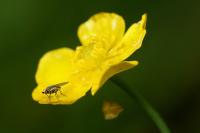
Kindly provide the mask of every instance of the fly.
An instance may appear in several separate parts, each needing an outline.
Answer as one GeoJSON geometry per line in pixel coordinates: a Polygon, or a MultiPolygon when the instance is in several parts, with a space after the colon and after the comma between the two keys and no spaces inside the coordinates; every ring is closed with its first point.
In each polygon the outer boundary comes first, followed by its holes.
{"type": "Polygon", "coordinates": [[[42,93],[47,95],[48,97],[52,94],[58,95],[57,94],[58,91],[61,93],[59,94],[65,95],[63,94],[62,94],[61,89],[62,86],[67,84],[69,82],[63,82],[61,83],[60,83],[53,85],[47,87],[47,88],[42,91],[42,93]]]}

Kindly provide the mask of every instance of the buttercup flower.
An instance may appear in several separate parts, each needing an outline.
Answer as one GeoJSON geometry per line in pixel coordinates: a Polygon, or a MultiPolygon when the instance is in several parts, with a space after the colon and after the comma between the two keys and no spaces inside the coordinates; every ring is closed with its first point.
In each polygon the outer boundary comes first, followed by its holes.
{"type": "Polygon", "coordinates": [[[118,73],[126,70],[132,68],[138,64],[138,61],[123,61],[127,58],[138,49],[140,48],[144,37],[146,32],[145,28],[146,24],[147,15],[145,13],[139,22],[132,24],[126,33],[124,33],[125,29],[125,24],[124,19],[120,16],[114,13],[98,13],[90,18],[85,22],[79,26],[78,31],[78,36],[80,40],[82,45],[77,47],[75,50],[68,48],[61,48],[47,52],[44,56],[40,59],[36,74],[37,87],[33,90],[32,95],[33,99],[38,102],[42,104],[71,104],[83,97],[90,89],[93,96],[98,90],[109,78],[118,73]],[[68,83],[58,87],[60,89],[55,93],[51,90],[53,94],[48,96],[43,93],[46,88],[53,85],[58,84],[63,82],[68,83]]]}

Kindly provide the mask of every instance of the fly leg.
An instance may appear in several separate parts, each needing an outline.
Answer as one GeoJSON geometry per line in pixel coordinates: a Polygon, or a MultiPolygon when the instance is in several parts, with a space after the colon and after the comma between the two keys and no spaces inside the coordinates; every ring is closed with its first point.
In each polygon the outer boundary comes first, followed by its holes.
{"type": "Polygon", "coordinates": [[[57,92],[56,90],[55,94],[56,98],[58,96],[57,92]]]}
{"type": "Polygon", "coordinates": [[[59,97],[57,93],[57,92],[56,90],[55,95],[56,97],[59,102],[59,97]]]}
{"type": "Polygon", "coordinates": [[[61,95],[65,96],[67,95],[64,95],[60,89],[59,90],[59,91],[61,95]]]}
{"type": "Polygon", "coordinates": [[[51,102],[51,92],[48,96],[48,94],[46,94],[48,98],[50,104],[51,102]]]}
{"type": "Polygon", "coordinates": [[[51,96],[51,94],[48,95],[47,93],[46,95],[49,99],[51,96]]]}

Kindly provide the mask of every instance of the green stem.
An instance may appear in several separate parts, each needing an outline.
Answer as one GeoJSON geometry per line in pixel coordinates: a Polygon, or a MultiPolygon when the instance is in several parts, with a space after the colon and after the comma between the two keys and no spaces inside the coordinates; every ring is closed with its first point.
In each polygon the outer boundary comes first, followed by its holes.
{"type": "Polygon", "coordinates": [[[112,78],[111,81],[121,88],[132,98],[142,107],[147,114],[153,121],[156,125],[160,131],[162,133],[171,133],[170,129],[168,127],[157,111],[140,95],[137,91],[132,89],[126,84],[121,80],[117,78],[112,78]]]}

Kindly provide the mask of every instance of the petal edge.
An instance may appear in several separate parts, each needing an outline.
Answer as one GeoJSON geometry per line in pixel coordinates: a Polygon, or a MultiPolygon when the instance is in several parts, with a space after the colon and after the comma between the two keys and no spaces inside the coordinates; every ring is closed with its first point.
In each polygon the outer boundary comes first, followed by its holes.
{"type": "Polygon", "coordinates": [[[138,61],[124,61],[120,63],[109,68],[100,74],[101,75],[96,76],[101,78],[97,78],[93,83],[91,91],[92,95],[94,95],[103,84],[110,78],[116,74],[129,69],[134,67],[138,65],[138,61]]]}
{"type": "Polygon", "coordinates": [[[110,50],[108,59],[111,63],[116,64],[126,59],[138,49],[141,47],[143,39],[144,39],[146,32],[146,28],[145,30],[147,18],[147,14],[144,14],[139,22],[132,24],[125,34],[120,43],[117,44],[114,48],[110,50]]]}

